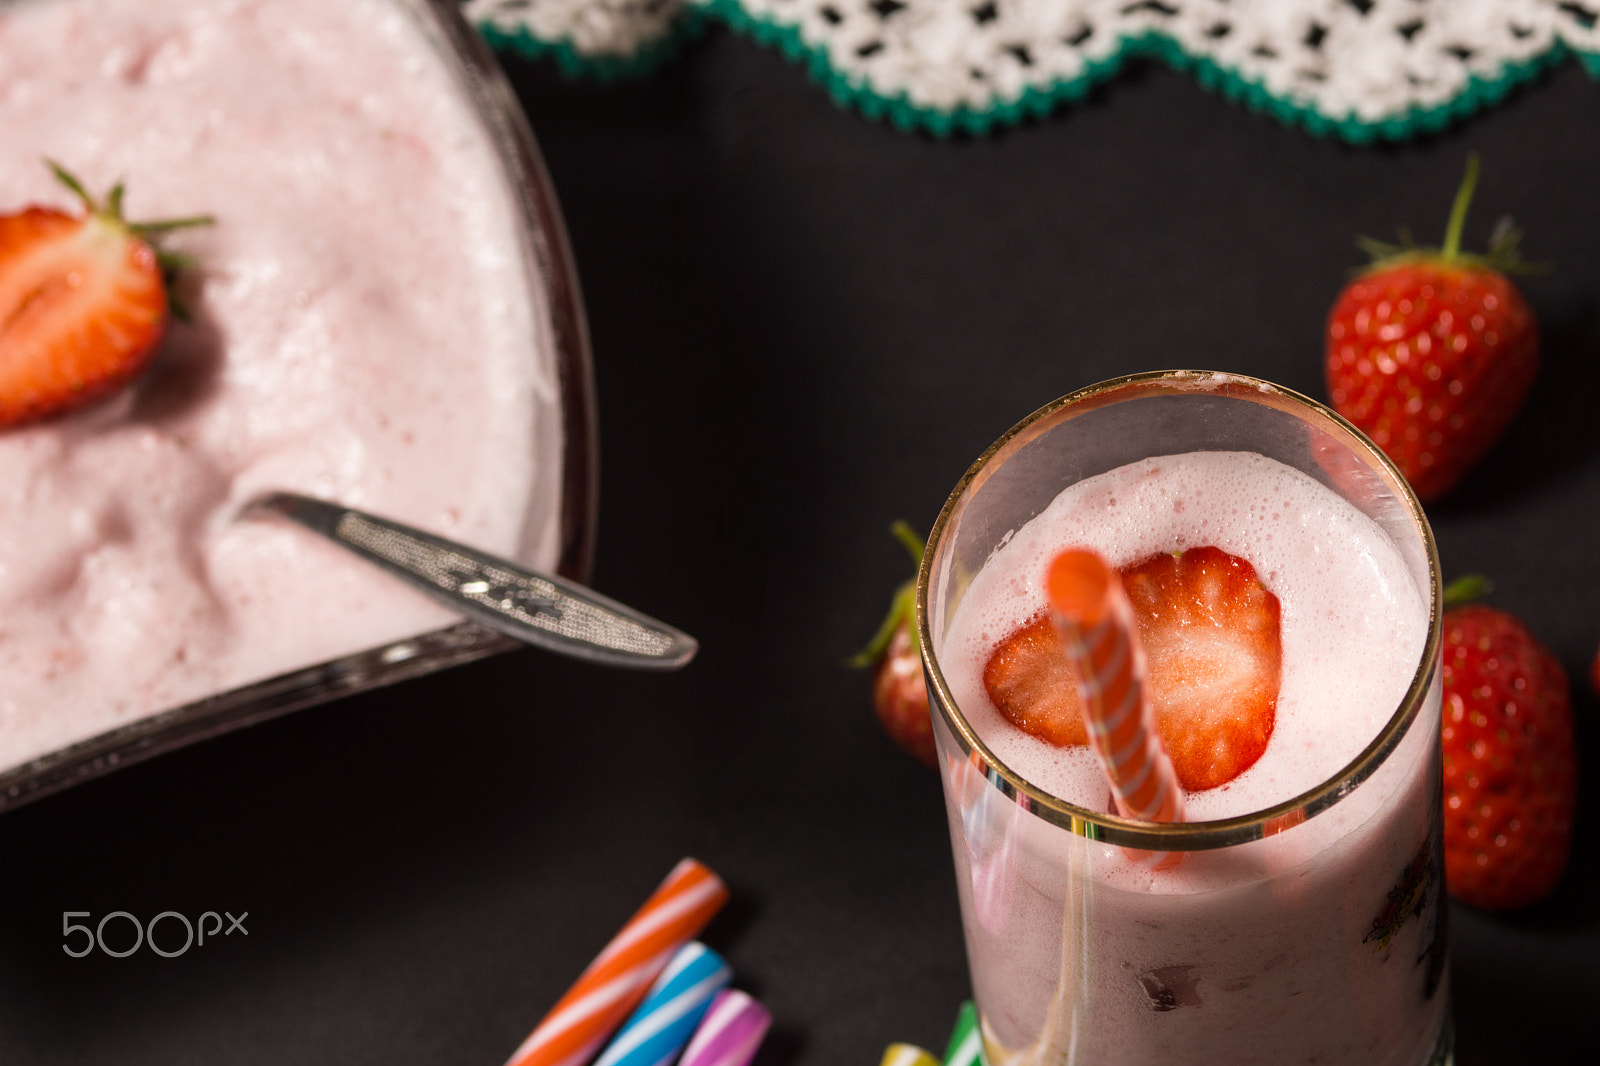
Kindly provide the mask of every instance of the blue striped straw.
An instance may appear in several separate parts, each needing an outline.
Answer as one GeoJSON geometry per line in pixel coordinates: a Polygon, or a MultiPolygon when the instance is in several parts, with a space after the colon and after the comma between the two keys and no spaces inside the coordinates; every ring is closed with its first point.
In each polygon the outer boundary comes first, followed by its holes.
{"type": "Polygon", "coordinates": [[[731,969],[720,955],[697,941],[691,941],[677,951],[637,1008],[593,1066],[667,1066],[687,1044],[716,994],[731,982],[731,969]]]}

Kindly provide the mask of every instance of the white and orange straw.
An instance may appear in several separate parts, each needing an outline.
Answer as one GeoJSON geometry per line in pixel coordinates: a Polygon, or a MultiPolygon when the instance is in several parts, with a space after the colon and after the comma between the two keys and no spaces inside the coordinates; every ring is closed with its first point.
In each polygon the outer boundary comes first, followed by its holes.
{"type": "MultiPolygon", "coordinates": [[[[1070,549],[1055,556],[1046,572],[1045,587],[1054,620],[1077,669],[1087,731],[1112,789],[1119,814],[1131,819],[1160,822],[1182,821],[1182,790],[1159,734],[1144,686],[1144,659],[1132,611],[1118,575],[1096,552],[1070,549]]],[[[1182,853],[1174,852],[1149,856],[1163,866],[1176,862],[1182,853]]]]}
{"type": "Polygon", "coordinates": [[[728,898],[726,886],[712,871],[694,859],[683,859],[589,966],[508,1061],[507,1066],[577,1066],[588,1061],[642,999],[678,949],[699,933],[728,898]]]}

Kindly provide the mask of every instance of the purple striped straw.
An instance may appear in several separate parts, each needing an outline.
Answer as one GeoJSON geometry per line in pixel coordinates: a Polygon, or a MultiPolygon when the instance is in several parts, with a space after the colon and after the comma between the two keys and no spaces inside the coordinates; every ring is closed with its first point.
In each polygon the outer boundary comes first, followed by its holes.
{"type": "Polygon", "coordinates": [[[715,997],[699,1027],[690,1041],[678,1066],[746,1066],[754,1056],[771,1023],[771,1013],[760,1003],[738,989],[725,989],[715,997]]]}

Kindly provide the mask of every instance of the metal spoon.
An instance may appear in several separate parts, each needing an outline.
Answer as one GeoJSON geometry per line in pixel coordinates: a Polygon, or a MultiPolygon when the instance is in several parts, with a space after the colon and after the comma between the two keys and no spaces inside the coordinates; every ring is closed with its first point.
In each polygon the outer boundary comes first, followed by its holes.
{"type": "Polygon", "coordinates": [[[567,656],[615,666],[660,670],[674,670],[688,663],[699,648],[695,638],[567,579],[531,571],[520,565],[376,516],[295,493],[273,492],[251,499],[240,514],[276,513],[330,539],[467,617],[521,640],[567,656]]]}

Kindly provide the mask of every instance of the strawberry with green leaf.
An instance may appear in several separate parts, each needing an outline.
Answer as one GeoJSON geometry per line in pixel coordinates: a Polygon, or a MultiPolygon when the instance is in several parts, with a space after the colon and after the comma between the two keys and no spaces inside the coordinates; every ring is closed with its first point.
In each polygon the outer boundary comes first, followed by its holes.
{"type": "Polygon", "coordinates": [[[1526,399],[1539,367],[1539,333],[1535,315],[1507,274],[1530,270],[1518,256],[1519,231],[1507,221],[1497,228],[1488,254],[1476,255],[1461,251],[1462,228],[1478,177],[1477,156],[1470,156],[1440,249],[1417,247],[1403,234],[1401,247],[1361,240],[1375,261],[1343,289],[1329,315],[1326,332],[1325,378],[1333,407],[1375,441],[1397,465],[1421,500],[1428,503],[1445,495],[1502,435],[1526,399]]]}
{"type": "MultiPolygon", "coordinates": [[[[929,702],[921,658],[916,639],[916,584],[914,576],[897,590],[888,613],[871,642],[848,663],[855,668],[872,667],[872,695],[875,712],[886,731],[901,746],[931,768],[937,765],[929,702]]],[[[906,547],[916,565],[920,565],[925,542],[904,521],[896,521],[890,529],[906,547]]]]}
{"type": "Polygon", "coordinates": [[[128,384],[148,365],[166,329],[170,311],[167,284],[182,258],[155,250],[150,240],[173,229],[209,223],[205,217],[132,224],[123,217],[123,185],[114,186],[103,203],[97,202],[71,174],[55,163],[48,163],[58,179],[81,201],[83,211],[76,214],[36,205],[0,217],[0,427],[34,421],[97,401],[128,384]]]}

